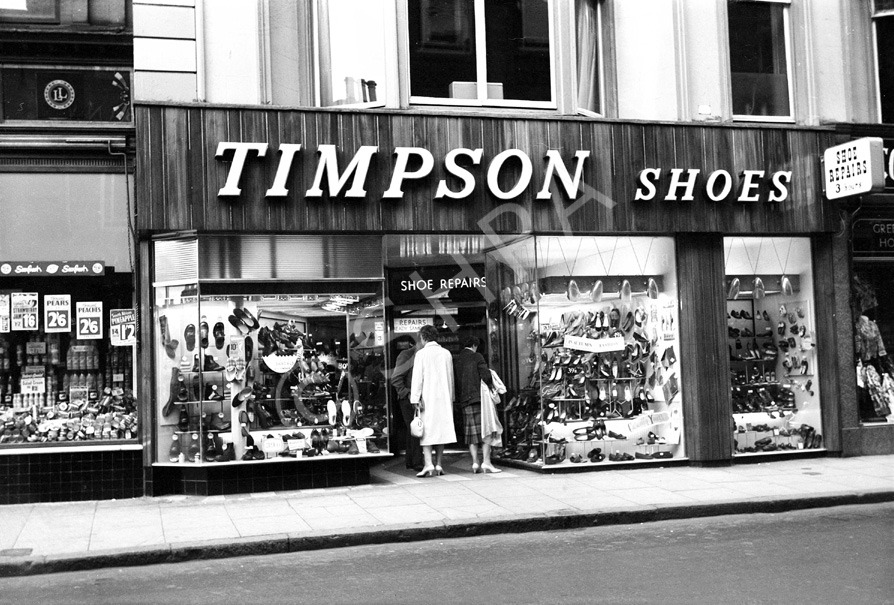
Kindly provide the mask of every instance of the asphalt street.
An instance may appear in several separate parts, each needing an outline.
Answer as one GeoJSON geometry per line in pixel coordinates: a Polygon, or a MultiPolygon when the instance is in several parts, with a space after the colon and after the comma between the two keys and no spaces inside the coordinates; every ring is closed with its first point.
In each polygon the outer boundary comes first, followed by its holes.
{"type": "Polygon", "coordinates": [[[295,603],[366,605],[404,603],[522,603],[719,604],[793,603],[867,605],[894,603],[894,502],[768,514],[737,515],[551,532],[515,534],[347,548],[298,553],[44,575],[0,580],[0,603],[105,604],[165,603],[256,604],[295,603]]]}

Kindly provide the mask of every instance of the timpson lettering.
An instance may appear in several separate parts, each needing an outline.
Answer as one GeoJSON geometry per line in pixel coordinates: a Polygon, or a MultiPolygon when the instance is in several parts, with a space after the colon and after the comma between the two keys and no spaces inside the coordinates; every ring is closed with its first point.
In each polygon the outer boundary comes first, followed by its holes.
{"type": "MultiPolygon", "coordinates": [[[[366,198],[365,183],[371,160],[378,151],[378,146],[361,146],[341,174],[339,170],[336,145],[319,145],[318,150],[319,157],[312,187],[305,192],[305,197],[316,198],[324,196],[323,185],[327,186],[329,195],[336,196],[350,183],[343,195],[347,198],[366,198]]],[[[486,173],[487,188],[495,197],[505,200],[516,198],[529,186],[533,173],[533,166],[530,158],[522,150],[510,149],[500,153],[491,160],[486,173]],[[503,190],[497,182],[505,163],[513,157],[522,165],[517,182],[507,190],[503,190]]],[[[434,158],[431,152],[422,147],[396,147],[394,153],[396,159],[389,187],[381,196],[385,199],[401,199],[404,193],[402,188],[405,180],[425,179],[434,169],[434,158]],[[409,170],[411,160],[421,164],[417,169],[409,170]]],[[[577,197],[585,159],[590,155],[590,151],[576,151],[573,177],[569,172],[557,150],[547,150],[547,165],[543,185],[537,195],[537,199],[550,199],[549,186],[554,176],[558,180],[571,200],[577,197]]],[[[467,157],[474,166],[482,163],[483,149],[458,148],[447,153],[444,160],[444,170],[462,180],[463,186],[459,191],[451,190],[444,179],[439,181],[435,198],[461,199],[470,195],[476,186],[474,175],[456,163],[460,157],[467,157]]],[[[250,152],[264,158],[268,149],[267,143],[251,143],[219,142],[215,157],[221,158],[229,151],[233,151],[232,163],[224,187],[219,190],[218,197],[240,196],[239,181],[250,152]]],[[[272,186],[267,190],[265,197],[285,197],[289,192],[286,183],[296,155],[302,148],[301,144],[279,144],[280,158],[272,186]]]]}
{"type": "MultiPolygon", "coordinates": [[[[363,198],[367,196],[366,181],[372,159],[379,151],[378,146],[360,146],[342,172],[338,164],[338,148],[334,145],[320,145],[317,150],[317,164],[312,186],[304,192],[307,198],[321,198],[326,194],[348,198],[363,198]]],[[[493,196],[501,200],[511,200],[520,196],[530,186],[533,175],[533,162],[526,153],[518,149],[508,149],[497,154],[489,163],[485,173],[486,187],[493,196]],[[515,183],[507,188],[500,187],[500,178],[509,160],[519,167],[515,183]]],[[[403,199],[405,181],[425,179],[434,171],[435,160],[431,151],[421,147],[396,147],[394,151],[395,161],[389,186],[382,194],[382,199],[403,199]]],[[[546,167],[542,184],[536,195],[537,200],[551,200],[550,185],[555,179],[568,199],[576,199],[579,194],[584,164],[591,152],[586,150],[576,150],[569,169],[558,150],[550,149],[545,154],[546,167]]],[[[477,184],[475,176],[458,163],[461,158],[473,165],[482,165],[484,149],[457,148],[448,152],[443,159],[444,170],[461,181],[461,188],[453,191],[444,178],[438,181],[434,199],[462,199],[472,195],[477,184]]],[[[259,158],[265,157],[270,147],[265,142],[219,142],[215,156],[220,161],[232,152],[231,163],[224,186],[218,192],[218,197],[231,198],[240,196],[242,191],[239,185],[245,166],[251,154],[259,158]]],[[[282,198],[289,194],[287,183],[290,172],[302,147],[301,143],[283,143],[278,146],[280,156],[272,184],[265,194],[265,198],[282,198]]],[[[663,201],[689,201],[694,199],[694,190],[701,171],[697,169],[670,169],[670,187],[663,201]]],[[[765,171],[745,170],[739,175],[736,200],[740,202],[759,202],[760,181],[765,178],[765,171]]],[[[713,201],[725,199],[732,190],[734,180],[728,171],[718,170],[710,173],[703,185],[708,198],[713,201]]],[[[635,200],[646,201],[655,199],[658,191],[657,185],[663,171],[659,168],[648,168],[638,173],[635,200]]],[[[792,171],[778,171],[769,175],[769,203],[787,200],[792,171]]]]}

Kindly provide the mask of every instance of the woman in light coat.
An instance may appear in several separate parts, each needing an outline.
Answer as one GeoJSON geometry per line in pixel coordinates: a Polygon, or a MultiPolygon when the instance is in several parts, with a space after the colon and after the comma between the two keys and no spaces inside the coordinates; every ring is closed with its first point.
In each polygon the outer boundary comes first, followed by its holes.
{"type": "Polygon", "coordinates": [[[444,445],[456,441],[453,417],[454,380],[452,356],[450,352],[443,348],[436,342],[437,330],[432,326],[424,326],[419,333],[423,346],[416,354],[413,369],[410,400],[413,404],[419,406],[424,428],[420,442],[422,446],[425,467],[416,476],[423,477],[443,474],[442,461],[444,445]],[[433,446],[435,450],[435,459],[431,458],[433,446]]]}

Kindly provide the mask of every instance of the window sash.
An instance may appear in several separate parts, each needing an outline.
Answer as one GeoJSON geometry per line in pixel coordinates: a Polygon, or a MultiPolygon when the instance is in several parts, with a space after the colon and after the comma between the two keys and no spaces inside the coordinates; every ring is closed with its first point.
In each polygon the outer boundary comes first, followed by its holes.
{"type": "MultiPolygon", "coordinates": [[[[445,105],[475,107],[503,107],[545,109],[556,109],[556,64],[555,6],[552,0],[548,0],[548,17],[550,76],[550,101],[537,101],[518,99],[494,99],[488,97],[488,87],[485,0],[474,0],[475,49],[476,71],[476,99],[462,99],[447,97],[434,97],[409,94],[410,104],[429,105],[445,105]]],[[[406,72],[409,90],[413,89],[410,81],[410,67],[408,60],[406,72]]],[[[406,0],[412,2],[418,0],[406,0]]]]}
{"type": "MultiPolygon", "coordinates": [[[[792,58],[789,2],[776,0],[748,0],[741,3],[763,3],[782,6],[783,30],[783,44],[785,60],[785,79],[787,91],[788,114],[755,115],[751,114],[738,114],[733,110],[733,119],[737,121],[778,122],[794,122],[794,102],[792,78],[792,71],[793,67],[792,58]]],[[[732,107],[733,92],[732,87],[732,65],[730,65],[730,106],[732,107]]],[[[740,0],[731,0],[732,5],[740,0]]],[[[730,48],[730,56],[734,50],[730,48]]]]}

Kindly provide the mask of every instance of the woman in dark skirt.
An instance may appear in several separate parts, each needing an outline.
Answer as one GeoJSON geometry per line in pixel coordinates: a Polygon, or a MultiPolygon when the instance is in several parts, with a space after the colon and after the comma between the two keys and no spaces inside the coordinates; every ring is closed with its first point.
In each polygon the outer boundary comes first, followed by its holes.
{"type": "Polygon", "coordinates": [[[500,471],[492,465],[490,458],[491,449],[489,441],[482,439],[481,401],[481,384],[482,380],[492,390],[493,380],[485,359],[477,351],[480,345],[479,339],[473,336],[466,336],[462,342],[463,348],[454,360],[454,381],[457,405],[462,409],[465,441],[468,445],[472,459],[472,471],[476,474],[479,470],[495,473],[500,471]],[[482,445],[482,464],[478,462],[478,445],[482,445]]]}

